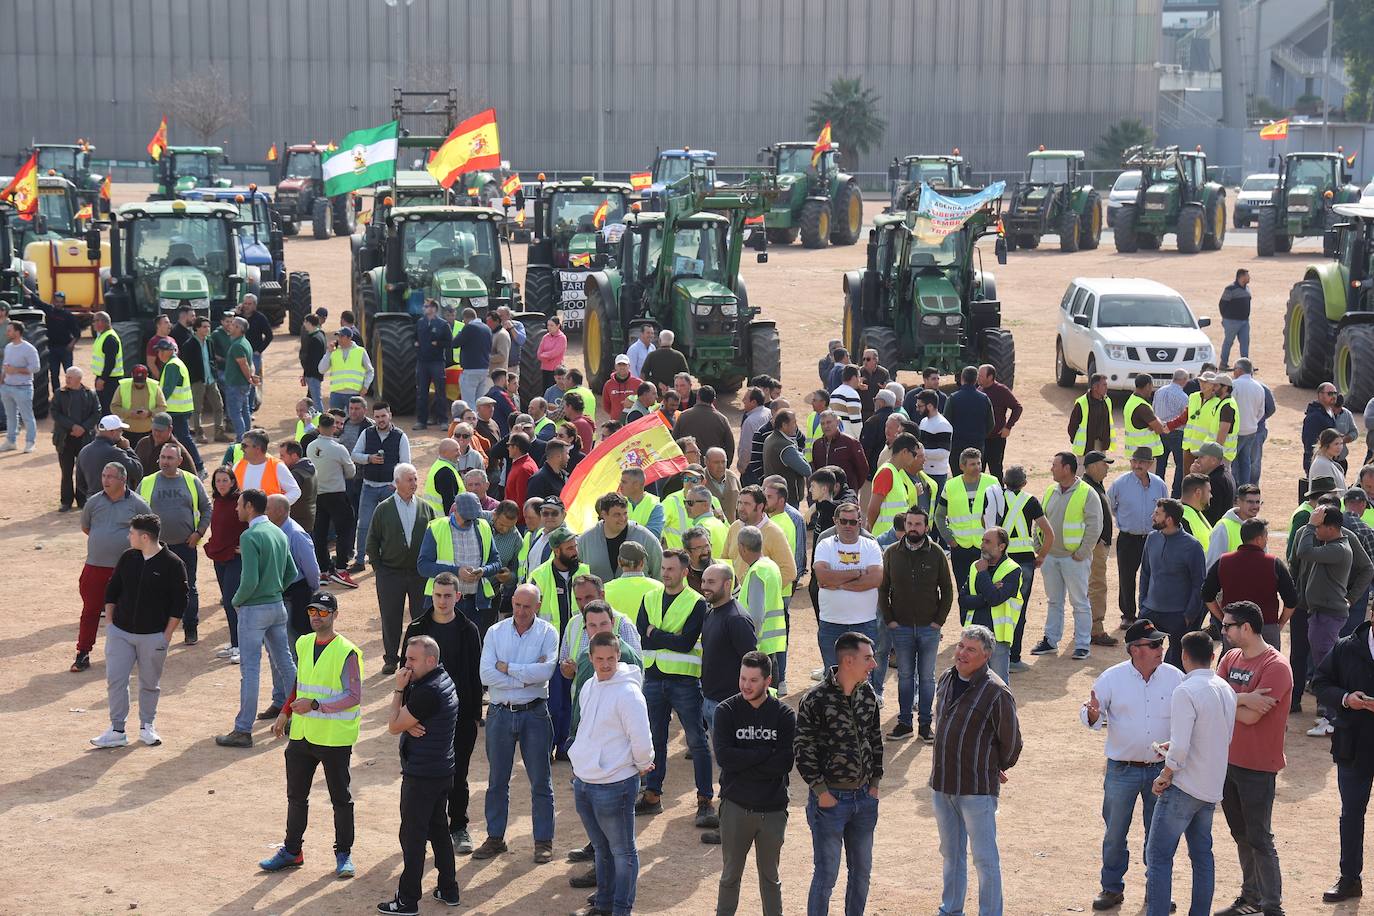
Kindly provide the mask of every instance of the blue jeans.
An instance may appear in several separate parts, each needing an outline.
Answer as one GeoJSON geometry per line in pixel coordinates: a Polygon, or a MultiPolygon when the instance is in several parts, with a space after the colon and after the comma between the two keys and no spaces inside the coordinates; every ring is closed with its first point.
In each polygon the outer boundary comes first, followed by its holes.
{"type": "Polygon", "coordinates": [[[1233,343],[1238,341],[1241,358],[1249,358],[1249,340],[1250,328],[1248,319],[1233,319],[1221,318],[1223,329],[1223,341],[1221,353],[1221,366],[1230,366],[1230,355],[1233,343]]]}
{"type": "Polygon", "coordinates": [[[289,689],[295,685],[296,667],[291,655],[287,632],[287,611],[282,600],[270,604],[246,605],[238,608],[238,627],[241,657],[241,675],[240,706],[234,725],[234,731],[250,733],[257,714],[262,650],[265,644],[268,653],[273,683],[271,706],[284,705],[289,689]]]}
{"type": "MultiPolygon", "coordinates": [[[[827,670],[837,665],[835,642],[839,637],[848,632],[859,632],[872,639],[876,649],[879,641],[878,620],[874,620],[855,624],[841,624],[818,620],[818,638],[823,664],[827,670]]],[[[885,664],[876,667],[870,675],[870,682],[876,691],[881,694],[883,677],[887,668],[885,664]]]]}
{"type": "Polygon", "coordinates": [[[1147,916],[1168,916],[1171,902],[1173,859],[1181,836],[1186,839],[1192,867],[1192,895],[1188,916],[1208,916],[1213,898],[1215,878],[1212,845],[1212,822],[1215,805],[1195,798],[1175,786],[1170,786],[1158,799],[1151,821],[1151,829],[1146,844],[1145,856],[1147,872],[1147,916]]]}
{"type": "Polygon", "coordinates": [[[447,403],[445,366],[442,361],[436,362],[417,362],[416,369],[416,391],[415,414],[417,423],[428,423],[430,415],[430,391],[432,385],[435,400],[441,405],[438,419],[432,421],[446,426],[448,421],[447,410],[441,406],[447,403]]]}
{"type": "Polygon", "coordinates": [[[361,489],[358,507],[358,516],[355,557],[355,563],[366,563],[365,553],[368,530],[377,505],[395,492],[394,486],[390,484],[379,486],[364,484],[361,489]]]}
{"type": "Polygon", "coordinates": [[[515,712],[504,706],[489,704],[485,727],[485,743],[489,766],[489,783],[484,804],[488,836],[504,837],[509,816],[509,789],[517,744],[531,787],[534,842],[552,842],[554,834],[554,802],[551,775],[552,725],[546,703],[539,703],[531,709],[515,712]]]}
{"type": "Polygon", "coordinates": [[[643,688],[649,719],[654,750],[655,769],[645,777],[645,789],[660,795],[667,774],[666,749],[671,713],[676,712],[692,757],[696,790],[699,796],[709,799],[713,794],[713,780],[712,759],[704,727],[703,698],[699,680],[683,676],[653,676],[644,678],[643,688]]]}
{"type": "Polygon", "coordinates": [[[1071,557],[1061,557],[1050,554],[1045,559],[1041,568],[1041,576],[1048,602],[1046,625],[1044,631],[1044,639],[1056,649],[1063,634],[1066,591],[1073,608],[1074,638],[1074,649],[1089,649],[1091,635],[1092,615],[1087,595],[1091,559],[1077,560],[1071,557]]]}
{"type": "Polygon", "coordinates": [[[487,367],[481,367],[463,371],[459,378],[460,395],[470,408],[475,409],[477,398],[481,396],[490,385],[487,367]]]}
{"type": "Polygon", "coordinates": [[[239,647],[238,628],[238,614],[232,603],[232,597],[237,591],[241,580],[242,558],[237,555],[227,562],[215,561],[213,565],[220,591],[221,603],[226,615],[230,637],[230,646],[239,647]]]}
{"type": "Polygon", "coordinates": [[[631,913],[635,899],[639,862],[635,838],[634,807],[639,777],[634,775],[622,781],[606,784],[590,784],[573,777],[575,807],[594,849],[597,886],[595,905],[600,910],[623,916],[631,913]]]}
{"type": "Polygon", "coordinates": [[[1256,432],[1250,463],[1250,482],[1259,485],[1262,474],[1262,462],[1264,445],[1267,440],[1267,429],[1262,420],[1256,432]]]}
{"type": "Polygon", "coordinates": [[[812,835],[813,857],[813,875],[807,902],[807,916],[827,916],[834,886],[838,879],[841,854],[843,849],[848,872],[844,906],[845,916],[861,916],[865,910],[870,881],[874,834],[878,818],[879,802],[864,788],[852,790],[834,790],[830,792],[839,802],[831,808],[821,808],[816,793],[807,791],[806,816],[812,835]]]}
{"type": "Polygon", "coordinates": [[[190,454],[197,473],[204,471],[204,463],[198,451],[190,426],[191,414],[171,414],[173,426],[173,434],[177,439],[187,450],[190,454]]]}
{"type": "Polygon", "coordinates": [[[1170,486],[1170,495],[1176,499],[1180,498],[1182,479],[1184,475],[1183,466],[1183,430],[1179,429],[1167,433],[1161,437],[1164,452],[1156,460],[1155,475],[1168,482],[1166,474],[1168,464],[1171,460],[1174,465],[1174,472],[1172,482],[1170,486]]]}
{"type": "Polygon", "coordinates": [[[223,389],[226,414],[233,429],[236,442],[240,442],[244,433],[252,426],[251,401],[251,386],[230,385],[226,384],[223,389]]]}
{"type": "Polygon", "coordinates": [[[33,406],[34,388],[32,384],[22,385],[2,384],[0,388],[0,401],[3,405],[5,415],[8,421],[7,440],[10,445],[16,445],[21,421],[26,427],[26,446],[36,445],[37,429],[33,406]]]}
{"type": "Polygon", "coordinates": [[[323,380],[306,376],[306,382],[307,392],[316,413],[322,413],[324,409],[323,405],[321,389],[323,380]]]}
{"type": "Polygon", "coordinates": [[[962,916],[967,890],[967,856],[970,845],[975,868],[978,873],[979,916],[1002,916],[1003,900],[996,832],[997,795],[953,795],[932,790],[933,807],[939,834],[940,851],[943,859],[943,888],[939,916],[962,916]]]}
{"type": "Polygon", "coordinates": [[[1255,447],[1256,434],[1238,435],[1236,456],[1232,464],[1232,473],[1237,486],[1253,482],[1252,477],[1253,471],[1252,466],[1255,447]]]}
{"type": "Polygon", "coordinates": [[[331,391],[329,395],[329,408],[347,411],[348,406],[350,399],[358,394],[353,392],[347,392],[331,391]]]}
{"type": "Polygon", "coordinates": [[[898,720],[900,724],[912,726],[912,708],[919,692],[918,724],[923,727],[930,725],[933,718],[933,703],[935,692],[934,670],[941,637],[940,629],[928,626],[913,626],[884,627],[888,642],[896,656],[898,669],[898,720]]]}
{"type": "Polygon", "coordinates": [[[1148,848],[1152,818],[1156,805],[1156,797],[1150,787],[1163,768],[1163,761],[1144,767],[1139,767],[1108,759],[1104,777],[1102,812],[1105,828],[1102,850],[1101,890],[1117,893],[1124,893],[1124,878],[1129,866],[1128,834],[1138,798],[1142,803],[1141,816],[1144,833],[1144,848],[1148,848]]]}

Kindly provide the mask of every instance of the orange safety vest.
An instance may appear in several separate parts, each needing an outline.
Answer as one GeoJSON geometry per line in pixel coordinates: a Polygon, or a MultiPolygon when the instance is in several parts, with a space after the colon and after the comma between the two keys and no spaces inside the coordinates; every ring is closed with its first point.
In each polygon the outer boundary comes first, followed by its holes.
{"type": "MultiPolygon", "coordinates": [[[[280,463],[279,459],[267,456],[259,488],[267,495],[284,494],[280,484],[277,472],[277,468],[280,463]]],[[[250,465],[246,458],[242,458],[234,466],[234,473],[240,490],[246,489],[245,482],[246,469],[250,465]]]]}

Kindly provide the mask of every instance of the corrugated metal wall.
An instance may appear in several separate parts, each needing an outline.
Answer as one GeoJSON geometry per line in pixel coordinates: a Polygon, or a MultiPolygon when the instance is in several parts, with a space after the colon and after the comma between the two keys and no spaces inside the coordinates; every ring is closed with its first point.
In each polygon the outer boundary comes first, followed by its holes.
{"type": "MultiPolygon", "coordinates": [[[[756,148],[775,139],[809,139],[804,122],[810,103],[836,75],[860,76],[879,92],[888,130],[881,147],[848,168],[879,171],[893,155],[961,147],[980,169],[1015,169],[1033,144],[1091,147],[1108,124],[1127,116],[1154,123],[1162,0],[640,0],[613,3],[608,0],[418,0],[392,8],[382,0],[7,0],[0,21],[0,149],[5,155],[34,138],[56,142],[90,136],[103,156],[138,159],[160,116],[151,90],[192,69],[215,64],[249,103],[248,122],[229,128],[224,138],[233,161],[260,161],[271,142],[332,138],[388,119],[389,92],[402,69],[428,88],[450,78],[469,101],[498,107],[505,155],[522,169],[595,168],[601,151],[608,171],[644,167],[657,145],[713,147],[727,163],[753,162],[756,148]],[[397,25],[403,27],[403,65],[396,62],[397,25]]],[[[172,123],[172,141],[197,142],[172,123]]]]}

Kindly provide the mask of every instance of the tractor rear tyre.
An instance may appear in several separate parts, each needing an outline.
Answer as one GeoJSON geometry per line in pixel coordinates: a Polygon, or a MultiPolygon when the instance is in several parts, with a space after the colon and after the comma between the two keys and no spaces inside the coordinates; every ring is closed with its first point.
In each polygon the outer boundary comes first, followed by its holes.
{"type": "Polygon", "coordinates": [[[1058,227],[1058,232],[1061,252],[1068,253],[1073,253],[1079,250],[1080,225],[1078,216],[1073,210],[1067,198],[1062,203],[1061,215],[1058,227]]]}
{"type": "Polygon", "coordinates": [[[803,206],[799,222],[801,240],[804,247],[810,249],[825,248],[829,242],[831,225],[829,201],[817,200],[807,200],[803,206]]]}
{"type": "Polygon", "coordinates": [[[287,308],[289,333],[297,336],[301,331],[303,320],[312,310],[312,300],[310,276],[307,272],[299,271],[290,273],[288,277],[288,304],[287,308]]]}
{"type": "Polygon", "coordinates": [[[119,337],[124,358],[123,377],[131,377],[134,366],[141,364],[145,358],[144,352],[145,342],[143,332],[138,322],[134,321],[113,322],[112,329],[119,337]]]}
{"type": "Polygon", "coordinates": [[[799,229],[795,226],[784,228],[775,228],[765,230],[767,240],[770,245],[781,245],[785,246],[793,244],[797,240],[799,229]]]}
{"type": "Polygon", "coordinates": [[[1272,257],[1276,251],[1277,225],[1277,214],[1273,207],[1267,207],[1259,210],[1257,218],[1256,245],[1256,252],[1258,257],[1272,257]]]}
{"type": "Polygon", "coordinates": [[[1204,232],[1204,215],[1201,205],[1195,204],[1188,204],[1180,209],[1176,230],[1177,249],[1181,253],[1191,254],[1200,251],[1202,245],[1204,232]]]}
{"type": "Polygon", "coordinates": [[[593,284],[589,284],[586,293],[583,332],[583,347],[586,384],[593,391],[600,391],[614,370],[613,322],[617,319],[611,312],[612,304],[603,297],[603,291],[593,284]]]}
{"type": "Polygon", "coordinates": [[[1015,234],[1007,233],[1003,236],[1005,243],[1006,249],[1008,253],[1016,251],[1017,247],[1017,238],[1015,234]]]}
{"type": "Polygon", "coordinates": [[[292,220],[283,222],[283,233],[285,237],[295,237],[299,235],[300,229],[300,222],[292,218],[292,220]]]}
{"type": "Polygon", "coordinates": [[[1212,251],[1221,249],[1224,243],[1227,225],[1226,220],[1226,210],[1224,198],[1217,196],[1207,211],[1207,216],[1202,245],[1202,249],[1212,251]]]}
{"type": "Polygon", "coordinates": [[[358,306],[355,312],[355,319],[358,328],[362,335],[364,345],[371,340],[375,332],[376,315],[379,307],[377,293],[371,284],[365,276],[358,284],[357,293],[358,306]]]}
{"type": "Polygon", "coordinates": [[[352,235],[355,229],[356,218],[350,194],[341,194],[330,199],[330,208],[332,212],[332,229],[334,234],[343,237],[352,235]]]}
{"type": "Polygon", "coordinates": [[[377,322],[374,389],[377,398],[390,404],[395,415],[412,413],[415,402],[416,368],[416,339],[414,322],[406,316],[377,322]]]}
{"type": "MultiPolygon", "coordinates": [[[[862,352],[860,344],[865,330],[863,317],[858,299],[860,289],[850,289],[845,291],[842,313],[842,345],[849,351],[851,355],[862,352]]],[[[887,366],[896,365],[893,363],[884,363],[880,361],[880,365],[887,366]]]]}
{"type": "Polygon", "coordinates": [[[1293,239],[1290,235],[1276,234],[1275,239],[1275,250],[1279,253],[1289,253],[1292,249],[1293,239]]]}
{"type": "Polygon", "coordinates": [[[1361,412],[1367,402],[1374,398],[1374,325],[1362,324],[1351,324],[1341,328],[1336,335],[1333,361],[1334,381],[1339,393],[1344,396],[1345,406],[1353,412],[1361,412]]]}
{"type": "Polygon", "coordinates": [[[1095,190],[1088,193],[1084,209],[1080,219],[1079,245],[1082,250],[1096,250],[1100,244],[1102,228],[1102,211],[1099,194],[1095,190]]]}
{"type": "Polygon", "coordinates": [[[767,375],[775,379],[781,378],[781,345],[778,329],[772,321],[751,323],[748,330],[750,345],[750,376],[767,375]]]}
{"type": "Polygon", "coordinates": [[[1324,293],[1318,280],[1303,280],[1292,288],[1286,310],[1284,326],[1284,359],[1286,373],[1291,383],[1300,387],[1313,388],[1331,377],[1336,326],[1326,317],[1324,293]]]}
{"type": "Polygon", "coordinates": [[[538,354],[538,349],[547,332],[546,325],[547,318],[541,313],[518,313],[512,316],[515,321],[523,321],[526,333],[526,339],[520,351],[519,364],[520,392],[521,403],[527,408],[533,398],[543,397],[545,389],[542,370],[538,354]],[[531,321],[530,315],[538,315],[531,321]]]}
{"type": "Polygon", "coordinates": [[[834,201],[830,242],[835,245],[855,245],[861,234],[863,218],[863,206],[862,195],[855,181],[851,180],[840,188],[834,201]]]}
{"type": "Polygon", "coordinates": [[[1120,253],[1135,253],[1139,248],[1136,226],[1136,206],[1123,204],[1118,210],[1114,220],[1114,240],[1116,251],[1120,253]]]}
{"type": "Polygon", "coordinates": [[[982,361],[994,367],[997,380],[1010,387],[1015,383],[1015,346],[1012,332],[1004,328],[990,328],[985,331],[981,357],[982,361]]]}
{"type": "Polygon", "coordinates": [[[547,317],[554,317],[558,310],[554,300],[556,288],[556,275],[552,268],[544,267],[529,267],[526,272],[524,292],[526,309],[543,313],[547,317]]]}
{"type": "Polygon", "coordinates": [[[324,240],[331,237],[331,214],[328,200],[324,198],[316,198],[312,208],[312,223],[313,237],[318,240],[324,240]]]}
{"type": "MultiPolygon", "coordinates": [[[[26,326],[23,338],[37,350],[39,358],[39,368],[32,378],[33,388],[33,406],[34,416],[38,419],[46,418],[49,413],[50,396],[49,385],[49,353],[48,336],[46,326],[38,322],[34,322],[26,326]]],[[[16,429],[17,418],[8,418],[12,430],[16,429]]]]}
{"type": "Polygon", "coordinates": [[[872,349],[876,351],[879,366],[892,367],[899,365],[900,357],[897,332],[894,328],[875,326],[869,326],[862,331],[860,356],[863,350],[872,349]]]}
{"type": "Polygon", "coordinates": [[[1075,386],[1078,373],[1067,364],[1063,350],[1062,340],[1056,340],[1055,363],[1056,383],[1059,387],[1068,388],[1075,386]]]}

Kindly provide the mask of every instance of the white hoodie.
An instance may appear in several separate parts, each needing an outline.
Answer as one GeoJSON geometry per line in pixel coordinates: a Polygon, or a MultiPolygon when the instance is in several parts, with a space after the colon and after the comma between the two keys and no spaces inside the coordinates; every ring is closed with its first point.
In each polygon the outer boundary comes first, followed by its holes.
{"type": "Polygon", "coordinates": [[[654,756],[646,703],[642,691],[642,673],[638,667],[620,662],[614,675],[605,682],[594,676],[583,684],[579,692],[580,718],[577,735],[568,753],[577,779],[590,784],[609,784],[626,780],[651,764],[654,756]]]}

